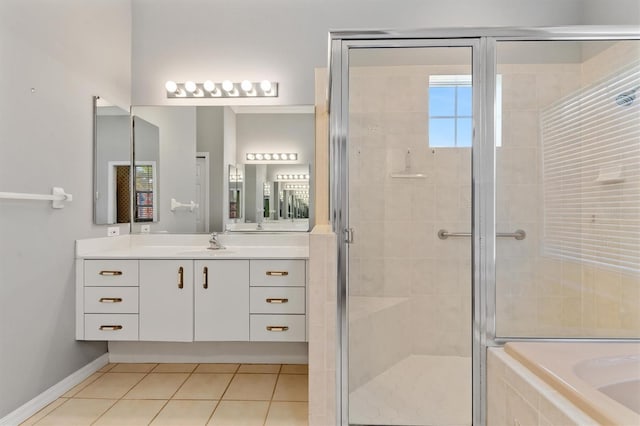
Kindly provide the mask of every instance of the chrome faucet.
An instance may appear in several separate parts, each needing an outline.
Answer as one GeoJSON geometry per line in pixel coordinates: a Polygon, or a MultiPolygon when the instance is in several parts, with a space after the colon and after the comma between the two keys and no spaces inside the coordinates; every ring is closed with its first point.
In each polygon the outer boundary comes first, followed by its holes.
{"type": "Polygon", "coordinates": [[[209,240],[209,245],[208,249],[213,250],[225,249],[225,248],[218,240],[218,234],[215,232],[213,232],[209,240]]]}

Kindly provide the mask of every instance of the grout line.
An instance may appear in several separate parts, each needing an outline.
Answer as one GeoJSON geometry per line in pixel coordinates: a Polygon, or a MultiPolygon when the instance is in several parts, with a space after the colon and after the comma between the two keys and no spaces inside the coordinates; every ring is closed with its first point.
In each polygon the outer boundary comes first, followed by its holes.
{"type": "MultiPolygon", "coordinates": [[[[106,410],[97,417],[91,424],[92,425],[99,421],[111,408],[124,398],[131,390],[132,389],[144,379],[149,373],[144,373],[144,375],[123,394],[120,398],[116,398],[116,401],[106,410]]],[[[95,399],[112,399],[110,398],[92,398],[95,399]]],[[[84,399],[82,398],[76,398],[79,399],[84,399]]],[[[86,399],[90,399],[88,398],[83,398],[86,399]]],[[[124,374],[126,373],[121,373],[124,374]]]]}
{"type": "MultiPolygon", "coordinates": [[[[233,373],[230,380],[229,381],[223,392],[222,392],[214,409],[207,420],[207,425],[211,420],[212,418],[223,399],[223,397],[226,393],[234,379],[239,369],[241,364],[238,364],[238,367],[236,368],[236,372],[233,373]]],[[[226,374],[230,374],[228,373],[223,373],[226,374]]]]}
{"type": "MultiPolygon", "coordinates": [[[[180,386],[178,386],[174,393],[173,393],[169,399],[167,399],[163,405],[156,413],[149,422],[150,425],[164,409],[182,387],[189,379],[194,373],[200,364],[198,363],[194,369],[187,376],[180,386]]],[[[155,368],[161,363],[158,363],[154,368],[155,368]]],[[[164,374],[162,373],[157,373],[160,374],[164,374]]]]}
{"type": "MultiPolygon", "coordinates": [[[[273,400],[276,391],[280,376],[280,374],[279,373],[276,379],[276,382],[273,389],[271,397],[269,401],[268,408],[263,422],[263,426],[266,425],[267,420],[269,416],[269,414],[273,400]]],[[[280,370],[282,368],[281,366],[280,370]]]]}

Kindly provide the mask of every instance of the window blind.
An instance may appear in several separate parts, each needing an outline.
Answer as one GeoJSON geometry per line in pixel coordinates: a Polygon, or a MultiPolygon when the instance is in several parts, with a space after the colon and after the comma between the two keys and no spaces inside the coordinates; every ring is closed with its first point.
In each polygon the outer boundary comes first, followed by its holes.
{"type": "Polygon", "coordinates": [[[541,113],[541,132],[543,155],[543,194],[544,206],[543,249],[546,254],[640,272],[640,60],[635,62],[605,79],[559,101],[541,113]]]}

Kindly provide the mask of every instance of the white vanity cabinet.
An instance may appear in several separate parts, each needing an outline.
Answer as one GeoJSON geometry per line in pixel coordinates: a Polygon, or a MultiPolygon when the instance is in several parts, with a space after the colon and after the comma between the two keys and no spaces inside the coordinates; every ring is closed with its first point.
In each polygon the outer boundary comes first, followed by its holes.
{"type": "Polygon", "coordinates": [[[299,259],[252,259],[250,270],[250,341],[275,341],[298,342],[306,340],[306,261],[299,259]]]}
{"type": "MultiPolygon", "coordinates": [[[[260,341],[283,342],[306,342],[307,262],[306,258],[258,258],[237,255],[230,250],[216,255],[224,258],[195,258],[178,255],[174,257],[156,257],[151,250],[143,252],[145,256],[120,258],[79,257],[76,264],[77,278],[77,340],[187,342],[241,342],[260,341]]],[[[261,253],[270,253],[261,249],[261,253]]]]}
{"type": "Polygon", "coordinates": [[[138,261],[125,259],[109,260],[84,260],[78,267],[78,295],[77,306],[79,311],[77,318],[77,337],[86,340],[138,340],[138,305],[139,295],[138,278],[138,261]]]}
{"type": "Polygon", "coordinates": [[[195,260],[195,267],[196,272],[194,304],[195,308],[194,341],[249,341],[249,260],[195,260]]]}
{"type": "Polygon", "coordinates": [[[178,260],[172,259],[150,260],[139,260],[140,286],[139,335],[139,341],[193,341],[194,311],[193,307],[194,287],[194,269],[192,260],[178,260]]]}

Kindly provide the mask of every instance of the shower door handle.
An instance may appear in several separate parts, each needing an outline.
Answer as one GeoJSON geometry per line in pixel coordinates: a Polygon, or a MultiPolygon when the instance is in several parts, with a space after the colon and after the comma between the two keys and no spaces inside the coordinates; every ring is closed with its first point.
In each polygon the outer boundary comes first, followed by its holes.
{"type": "MultiPolygon", "coordinates": [[[[444,240],[450,237],[470,237],[472,233],[462,232],[449,232],[446,230],[440,229],[437,234],[440,239],[444,240]]],[[[519,229],[512,233],[496,233],[496,237],[503,238],[514,238],[517,240],[522,240],[526,238],[526,231],[519,229]]]]}

